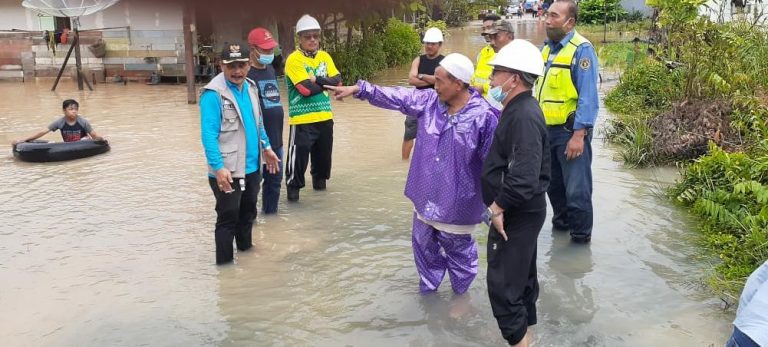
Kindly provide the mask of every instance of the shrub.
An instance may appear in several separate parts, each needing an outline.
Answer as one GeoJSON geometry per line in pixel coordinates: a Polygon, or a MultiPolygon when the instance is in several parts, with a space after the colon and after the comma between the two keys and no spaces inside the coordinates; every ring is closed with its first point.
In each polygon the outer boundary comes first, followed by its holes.
{"type": "Polygon", "coordinates": [[[387,66],[397,66],[411,62],[421,49],[420,36],[418,32],[409,25],[391,17],[387,23],[383,36],[383,44],[386,49],[384,50],[386,57],[387,66]]]}
{"type": "Polygon", "coordinates": [[[606,96],[605,104],[612,112],[631,114],[639,113],[644,114],[657,114],[670,108],[673,101],[679,100],[682,95],[682,79],[683,69],[676,69],[671,71],[663,64],[654,60],[644,59],[627,69],[621,78],[621,83],[606,96]]]}
{"type": "Polygon", "coordinates": [[[624,19],[627,13],[620,5],[620,0],[583,0],[579,2],[579,10],[578,19],[580,23],[589,24],[602,24],[607,20],[608,22],[612,22],[624,19]]]}
{"type": "Polygon", "coordinates": [[[399,20],[392,18],[385,22],[374,23],[367,31],[365,38],[356,35],[351,43],[342,42],[335,47],[331,47],[330,52],[342,75],[345,84],[351,84],[360,79],[370,79],[377,72],[383,69],[408,63],[418,54],[421,48],[420,37],[416,30],[409,25],[399,20]]]}
{"type": "Polygon", "coordinates": [[[728,153],[711,144],[709,153],[698,159],[685,170],[680,181],[669,192],[670,196],[680,203],[691,208],[693,212],[703,218],[700,226],[703,236],[703,245],[720,260],[710,278],[708,283],[721,295],[732,300],[736,300],[746,277],[758,266],[768,258],[768,156],[766,152],[749,154],[743,153],[728,153]]]}

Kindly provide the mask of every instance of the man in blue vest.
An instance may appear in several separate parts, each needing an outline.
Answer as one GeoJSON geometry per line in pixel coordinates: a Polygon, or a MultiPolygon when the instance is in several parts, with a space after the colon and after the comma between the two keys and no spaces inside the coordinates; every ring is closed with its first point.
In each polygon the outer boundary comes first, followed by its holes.
{"type": "Polygon", "coordinates": [[[591,167],[592,157],[591,138],[598,112],[598,96],[597,92],[598,70],[598,62],[594,48],[588,40],[575,31],[578,11],[577,4],[572,0],[560,0],[553,3],[550,7],[545,21],[548,39],[541,53],[546,64],[544,77],[539,78],[537,85],[537,96],[548,127],[551,150],[551,182],[548,189],[548,196],[554,212],[552,220],[554,230],[569,231],[573,242],[580,243],[590,243],[593,224],[592,189],[592,176],[591,167]]]}

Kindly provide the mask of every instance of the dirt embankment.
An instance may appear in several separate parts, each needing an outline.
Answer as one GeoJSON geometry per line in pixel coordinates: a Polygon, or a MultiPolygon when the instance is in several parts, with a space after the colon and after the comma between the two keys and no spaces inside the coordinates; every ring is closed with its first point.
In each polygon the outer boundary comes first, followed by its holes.
{"type": "Polygon", "coordinates": [[[673,160],[681,160],[694,159],[707,153],[708,142],[712,141],[728,151],[737,150],[741,145],[741,140],[737,131],[732,128],[730,116],[733,109],[729,102],[725,101],[697,100],[693,101],[686,101],[673,105],[672,110],[661,114],[649,123],[653,134],[654,150],[659,156],[673,160]]]}

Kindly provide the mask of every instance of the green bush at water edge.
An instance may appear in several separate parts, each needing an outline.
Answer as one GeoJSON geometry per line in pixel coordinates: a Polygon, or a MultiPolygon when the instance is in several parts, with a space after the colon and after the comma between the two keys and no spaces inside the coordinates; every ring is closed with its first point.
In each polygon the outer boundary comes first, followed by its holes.
{"type": "Polygon", "coordinates": [[[410,62],[419,54],[421,47],[421,40],[418,32],[411,26],[395,18],[390,18],[385,25],[377,25],[367,29],[369,34],[364,38],[360,36],[354,37],[351,43],[342,42],[336,47],[332,47],[329,51],[340,71],[345,84],[352,84],[361,79],[370,79],[377,72],[389,67],[399,66],[410,62]]]}
{"type": "Polygon", "coordinates": [[[626,69],[618,86],[606,96],[605,105],[617,115],[610,121],[609,140],[622,145],[622,157],[630,165],[652,164],[666,161],[653,153],[653,137],[648,123],[661,113],[670,110],[673,103],[685,100],[692,102],[714,100],[727,100],[732,104],[731,125],[744,141],[739,152],[729,154],[711,143],[708,153],[691,163],[681,163],[684,169],[680,180],[669,192],[670,196],[701,217],[700,229],[704,248],[719,259],[709,280],[710,286],[724,298],[732,302],[737,298],[746,277],[760,264],[768,258],[768,91],[768,33],[765,28],[758,28],[742,22],[717,24],[702,20],[694,20],[677,31],[669,33],[669,41],[659,60],[645,59],[626,69]],[[670,71],[664,62],[677,61],[678,67],[670,71]]]}

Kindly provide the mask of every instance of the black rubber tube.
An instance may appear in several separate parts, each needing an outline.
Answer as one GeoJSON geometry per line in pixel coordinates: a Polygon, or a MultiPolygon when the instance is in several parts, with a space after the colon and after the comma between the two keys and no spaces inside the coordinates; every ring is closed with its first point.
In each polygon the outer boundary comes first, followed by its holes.
{"type": "Polygon", "coordinates": [[[63,161],[84,158],[104,153],[110,150],[110,146],[106,141],[98,140],[83,140],[71,142],[43,142],[39,141],[31,142],[27,142],[16,144],[13,148],[14,157],[20,160],[30,162],[48,162],[63,161]]]}

